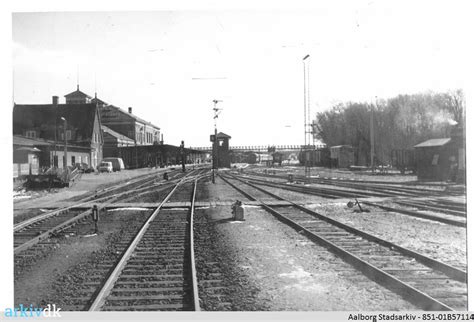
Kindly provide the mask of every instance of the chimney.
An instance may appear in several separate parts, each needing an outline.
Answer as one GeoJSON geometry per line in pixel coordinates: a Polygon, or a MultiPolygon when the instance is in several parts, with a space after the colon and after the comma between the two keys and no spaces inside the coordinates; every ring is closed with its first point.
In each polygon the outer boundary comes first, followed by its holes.
{"type": "Polygon", "coordinates": [[[132,107],[129,107],[128,110],[129,114],[132,114],[132,107]]]}
{"type": "Polygon", "coordinates": [[[58,105],[58,101],[59,97],[57,96],[52,96],[52,101],[53,105],[57,106],[58,105]]]}

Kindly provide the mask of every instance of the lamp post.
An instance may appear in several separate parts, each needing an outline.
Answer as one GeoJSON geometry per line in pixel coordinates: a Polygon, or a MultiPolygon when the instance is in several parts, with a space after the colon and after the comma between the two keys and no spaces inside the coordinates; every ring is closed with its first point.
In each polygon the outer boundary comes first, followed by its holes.
{"type": "Polygon", "coordinates": [[[64,138],[65,142],[64,147],[64,162],[63,166],[66,171],[67,169],[67,134],[66,128],[67,130],[67,121],[64,117],[60,117],[62,118],[60,119],[64,121],[64,138]]]}

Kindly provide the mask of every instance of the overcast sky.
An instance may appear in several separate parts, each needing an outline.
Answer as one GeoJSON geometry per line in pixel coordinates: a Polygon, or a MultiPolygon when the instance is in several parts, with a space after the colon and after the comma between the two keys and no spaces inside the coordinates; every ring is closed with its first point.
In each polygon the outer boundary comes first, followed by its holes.
{"type": "Polygon", "coordinates": [[[232,136],[231,145],[302,144],[304,140],[303,129],[303,57],[310,53],[310,101],[313,114],[341,101],[364,101],[429,90],[442,91],[464,87],[466,80],[464,65],[471,53],[466,48],[466,32],[467,8],[450,2],[390,2],[372,1],[338,2],[328,1],[310,10],[241,10],[187,11],[13,13],[13,101],[22,104],[50,103],[52,94],[60,96],[60,102],[64,102],[64,95],[75,90],[78,77],[81,91],[93,96],[96,90],[100,99],[125,109],[131,105],[135,114],[162,128],[165,143],[178,145],[184,139],[187,146],[209,146],[209,135],[213,130],[212,99],[224,100],[219,105],[223,110],[218,120],[218,129],[232,136]]]}

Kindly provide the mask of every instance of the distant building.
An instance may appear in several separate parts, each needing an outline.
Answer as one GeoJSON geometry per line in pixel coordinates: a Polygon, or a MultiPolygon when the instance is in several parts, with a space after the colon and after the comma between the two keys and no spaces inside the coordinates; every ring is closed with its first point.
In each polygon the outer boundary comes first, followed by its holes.
{"type": "MultiPolygon", "coordinates": [[[[26,175],[36,175],[40,173],[40,165],[44,154],[48,155],[52,147],[52,143],[41,139],[33,139],[15,135],[13,137],[13,178],[17,178],[26,175]]],[[[48,160],[45,161],[47,165],[48,160]]]]}
{"type": "Polygon", "coordinates": [[[147,121],[143,120],[132,113],[132,108],[128,107],[128,113],[120,108],[112,105],[104,105],[99,108],[102,124],[114,131],[123,135],[133,140],[135,145],[155,145],[160,144],[160,128],[147,121]]]}
{"type": "Polygon", "coordinates": [[[330,154],[331,162],[335,167],[340,168],[348,168],[352,165],[354,165],[354,160],[355,160],[353,147],[349,145],[340,145],[338,146],[334,146],[330,147],[330,154]]]}
{"type": "Polygon", "coordinates": [[[457,175],[459,164],[459,147],[456,141],[449,138],[441,138],[437,139],[431,139],[420,143],[414,146],[415,152],[415,159],[418,179],[436,181],[443,181],[451,179],[451,176],[457,175]]]}
{"type": "Polygon", "coordinates": [[[109,155],[109,152],[113,152],[116,148],[128,145],[120,145],[120,141],[128,141],[122,138],[126,137],[132,140],[134,145],[155,145],[164,143],[160,139],[161,135],[159,127],[151,123],[140,118],[132,113],[132,107],[128,107],[128,112],[120,108],[110,104],[98,98],[96,93],[94,98],[80,91],[78,86],[77,90],[64,96],[66,99],[66,104],[81,104],[92,103],[96,104],[100,112],[101,124],[109,129],[104,131],[107,135],[108,140],[107,145],[107,156],[118,156],[116,155],[109,155]],[[115,147],[110,146],[114,140],[118,143],[115,147]],[[111,134],[116,136],[117,140],[110,137],[111,134]],[[123,135],[121,137],[116,135],[117,134],[123,135]]]}
{"type": "MultiPolygon", "coordinates": [[[[102,159],[103,153],[103,138],[101,128],[99,111],[96,104],[88,103],[79,103],[57,104],[57,97],[53,97],[53,104],[31,105],[15,104],[13,110],[13,134],[19,138],[21,137],[48,143],[47,148],[40,155],[40,167],[51,167],[53,166],[61,168],[65,165],[73,166],[77,163],[85,163],[96,168],[102,159]],[[67,140],[67,160],[64,160],[64,147],[66,143],[65,137],[67,140]]],[[[43,150],[39,145],[38,150],[43,150]]]]}
{"type": "Polygon", "coordinates": [[[230,160],[231,158],[229,148],[229,141],[232,137],[222,132],[217,133],[217,168],[230,168],[230,160]]]}
{"type": "Polygon", "coordinates": [[[77,90],[68,94],[64,96],[66,100],[66,104],[86,104],[91,103],[92,99],[93,98],[79,90],[79,85],[77,85],[77,90]]]}
{"type": "Polygon", "coordinates": [[[119,148],[124,147],[135,146],[135,141],[119,133],[114,131],[106,126],[102,125],[102,131],[104,140],[103,153],[103,157],[119,157],[119,148]]]}

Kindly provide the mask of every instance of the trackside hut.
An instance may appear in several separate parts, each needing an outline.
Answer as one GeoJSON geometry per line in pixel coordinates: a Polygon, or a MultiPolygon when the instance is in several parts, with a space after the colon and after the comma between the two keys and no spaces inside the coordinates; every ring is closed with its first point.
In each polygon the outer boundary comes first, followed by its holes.
{"type": "Polygon", "coordinates": [[[330,154],[331,162],[338,168],[347,168],[354,164],[354,150],[352,146],[346,145],[340,145],[338,146],[334,146],[330,147],[330,154]]]}
{"type": "Polygon", "coordinates": [[[42,154],[49,151],[52,144],[43,140],[39,140],[13,135],[13,178],[15,179],[27,175],[35,175],[39,174],[42,154]]]}
{"type": "Polygon", "coordinates": [[[431,139],[418,144],[414,146],[415,150],[415,157],[418,179],[424,180],[443,181],[449,179],[451,172],[451,165],[458,162],[457,159],[458,150],[454,141],[450,138],[441,138],[439,139],[431,139]]]}

